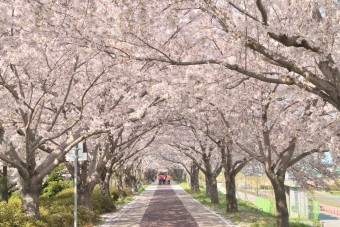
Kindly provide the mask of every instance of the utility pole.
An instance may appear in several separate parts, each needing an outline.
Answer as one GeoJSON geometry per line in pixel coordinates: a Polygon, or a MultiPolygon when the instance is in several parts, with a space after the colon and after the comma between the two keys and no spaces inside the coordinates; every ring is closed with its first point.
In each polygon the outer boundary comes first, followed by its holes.
{"type": "Polygon", "coordinates": [[[78,165],[78,149],[79,151],[78,143],[75,148],[74,165],[74,227],[77,227],[77,181],[78,165]]]}
{"type": "Polygon", "coordinates": [[[67,161],[73,161],[74,163],[74,175],[73,173],[74,179],[74,223],[74,227],[77,227],[77,188],[78,184],[77,180],[78,170],[78,161],[83,161],[87,160],[87,153],[85,152],[83,152],[83,142],[80,142],[67,153],[66,156],[65,155],[67,161]]]}

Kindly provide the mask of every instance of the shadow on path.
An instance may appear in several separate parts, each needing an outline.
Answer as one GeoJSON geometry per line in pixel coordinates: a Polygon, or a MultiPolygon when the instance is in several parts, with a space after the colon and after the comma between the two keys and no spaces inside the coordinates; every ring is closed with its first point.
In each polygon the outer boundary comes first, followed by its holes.
{"type": "Polygon", "coordinates": [[[177,197],[176,192],[172,189],[170,185],[159,185],[146,211],[140,224],[141,227],[158,227],[162,226],[185,227],[198,227],[198,225],[194,219],[184,206],[181,200],[177,197]]]}
{"type": "MultiPolygon", "coordinates": [[[[320,220],[340,220],[340,217],[339,216],[335,216],[330,214],[328,214],[324,212],[320,212],[319,217],[320,220]]],[[[339,221],[339,225],[340,227],[340,223],[339,221]]]]}

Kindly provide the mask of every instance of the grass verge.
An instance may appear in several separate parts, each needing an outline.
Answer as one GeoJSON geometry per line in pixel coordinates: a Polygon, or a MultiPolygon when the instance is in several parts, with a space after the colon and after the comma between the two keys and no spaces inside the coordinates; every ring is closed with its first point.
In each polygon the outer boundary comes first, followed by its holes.
{"type": "MultiPolygon", "coordinates": [[[[210,199],[205,197],[205,187],[200,187],[201,192],[197,193],[191,190],[187,183],[184,182],[179,184],[185,191],[191,195],[203,205],[210,208],[223,217],[229,220],[236,225],[248,227],[276,227],[276,216],[269,214],[257,209],[252,203],[242,200],[238,200],[238,204],[239,212],[235,213],[226,213],[226,199],[225,194],[219,193],[220,204],[212,205],[210,199]]],[[[298,222],[302,220],[295,220],[289,223],[291,227],[309,227],[310,225],[305,224],[298,222]]],[[[321,226],[317,223],[312,223],[316,226],[321,226]]]]}

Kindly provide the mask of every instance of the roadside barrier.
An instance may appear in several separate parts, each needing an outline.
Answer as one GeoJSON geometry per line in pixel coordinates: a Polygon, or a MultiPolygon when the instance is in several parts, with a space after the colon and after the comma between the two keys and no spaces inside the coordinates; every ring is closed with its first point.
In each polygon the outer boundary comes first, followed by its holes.
{"type": "Polygon", "coordinates": [[[320,205],[320,210],[334,215],[340,216],[340,208],[335,207],[331,206],[324,205],[320,205]]]}

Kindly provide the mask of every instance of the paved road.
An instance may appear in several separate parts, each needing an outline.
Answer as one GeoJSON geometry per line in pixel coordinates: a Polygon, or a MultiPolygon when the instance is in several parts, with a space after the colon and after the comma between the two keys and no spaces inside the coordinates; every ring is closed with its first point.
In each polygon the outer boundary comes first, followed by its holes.
{"type": "Polygon", "coordinates": [[[132,227],[136,226],[143,227],[159,227],[163,226],[170,227],[228,227],[234,226],[227,221],[202,205],[185,192],[182,188],[177,185],[151,185],[140,195],[135,200],[128,204],[120,212],[102,215],[104,223],[98,226],[99,227],[119,226],[122,227],[132,227]]]}
{"type": "Polygon", "coordinates": [[[320,211],[319,217],[320,221],[322,227],[339,227],[340,225],[340,216],[333,215],[325,212],[320,211]]]}
{"type": "Polygon", "coordinates": [[[319,201],[320,204],[326,204],[331,206],[340,207],[340,196],[338,195],[325,195],[319,194],[315,194],[311,197],[319,201]]]}

